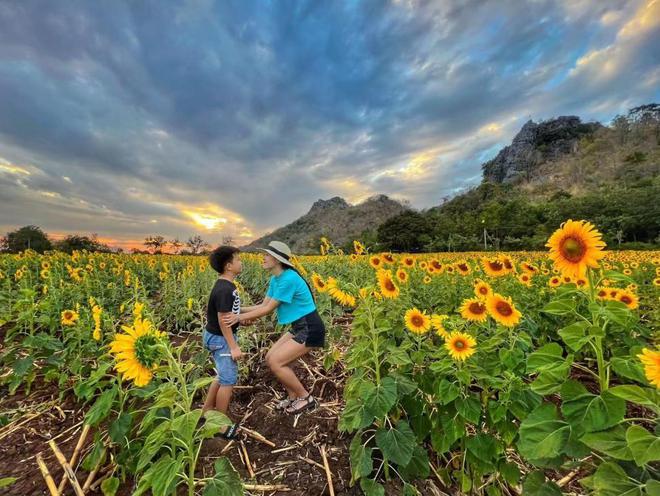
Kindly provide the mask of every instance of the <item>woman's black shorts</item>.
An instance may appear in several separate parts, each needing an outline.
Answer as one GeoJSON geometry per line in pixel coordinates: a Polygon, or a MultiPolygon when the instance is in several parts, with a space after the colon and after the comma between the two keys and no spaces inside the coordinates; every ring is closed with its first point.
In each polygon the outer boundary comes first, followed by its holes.
{"type": "Polygon", "coordinates": [[[308,347],[323,347],[325,343],[325,326],[317,310],[314,311],[292,322],[290,332],[293,336],[293,340],[308,347]]]}

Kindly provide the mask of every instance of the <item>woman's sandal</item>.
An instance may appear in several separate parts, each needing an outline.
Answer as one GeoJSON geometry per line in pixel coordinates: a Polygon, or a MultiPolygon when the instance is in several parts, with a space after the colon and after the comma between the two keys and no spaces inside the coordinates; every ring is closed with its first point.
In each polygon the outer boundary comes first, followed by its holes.
{"type": "Polygon", "coordinates": [[[283,399],[276,403],[274,409],[280,411],[285,410],[290,407],[294,400],[291,399],[287,397],[287,398],[283,399]]]}
{"type": "Polygon", "coordinates": [[[309,394],[306,398],[298,398],[292,401],[290,406],[285,410],[287,414],[294,415],[302,413],[306,410],[314,408],[316,405],[316,400],[309,394]],[[301,403],[304,403],[304,405],[300,407],[295,406],[301,403]]]}
{"type": "Polygon", "coordinates": [[[229,427],[228,426],[227,430],[221,433],[217,433],[215,437],[219,437],[228,440],[233,440],[237,438],[238,437],[238,433],[240,429],[240,426],[237,422],[229,427]]]}

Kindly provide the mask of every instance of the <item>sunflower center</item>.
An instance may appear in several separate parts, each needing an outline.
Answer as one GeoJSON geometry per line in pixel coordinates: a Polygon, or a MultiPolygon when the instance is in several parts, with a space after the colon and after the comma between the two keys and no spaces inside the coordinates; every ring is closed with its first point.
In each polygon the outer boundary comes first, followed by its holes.
{"type": "Polygon", "coordinates": [[[454,346],[455,348],[459,350],[463,350],[466,346],[466,345],[465,341],[459,339],[455,341],[454,346]]]}
{"type": "Polygon", "coordinates": [[[158,341],[155,336],[147,334],[137,338],[134,345],[136,358],[145,368],[150,368],[159,360],[159,353],[156,345],[158,341]]]}
{"type": "Polygon", "coordinates": [[[499,301],[496,306],[498,313],[504,316],[510,316],[513,312],[512,308],[511,307],[508,303],[503,301],[499,301]]]}
{"type": "Polygon", "coordinates": [[[394,291],[395,289],[395,287],[392,281],[388,280],[387,280],[384,285],[387,290],[390,291],[394,291]]]}
{"type": "Polygon", "coordinates": [[[418,315],[414,315],[411,319],[412,324],[415,326],[419,327],[423,325],[424,323],[424,321],[422,317],[418,315]]]}
{"type": "Polygon", "coordinates": [[[499,262],[495,261],[490,261],[489,264],[490,268],[495,271],[499,271],[503,269],[503,265],[499,262]]]}
{"type": "Polygon", "coordinates": [[[476,314],[481,314],[485,311],[485,307],[481,304],[477,302],[474,302],[470,304],[469,309],[471,313],[476,314]]]}
{"type": "Polygon", "coordinates": [[[463,271],[467,271],[468,270],[467,265],[463,264],[459,264],[458,267],[459,269],[463,271]]]}
{"type": "Polygon", "coordinates": [[[629,296],[625,295],[620,298],[620,301],[627,305],[631,303],[632,303],[632,299],[629,296]]]}
{"type": "Polygon", "coordinates": [[[583,257],[585,252],[585,247],[584,243],[580,240],[573,237],[569,237],[564,240],[561,246],[561,250],[562,254],[565,258],[571,262],[575,263],[580,261],[583,257]]]}
{"type": "Polygon", "coordinates": [[[487,288],[482,286],[482,287],[479,288],[479,293],[483,295],[487,295],[488,294],[488,290],[487,288]]]}

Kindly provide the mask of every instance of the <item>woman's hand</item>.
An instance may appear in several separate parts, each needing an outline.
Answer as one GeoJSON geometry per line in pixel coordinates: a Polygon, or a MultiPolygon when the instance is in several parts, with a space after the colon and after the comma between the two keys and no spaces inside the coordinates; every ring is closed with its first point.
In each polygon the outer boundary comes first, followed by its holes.
{"type": "Polygon", "coordinates": [[[222,317],[222,323],[226,325],[231,327],[232,326],[240,321],[239,316],[240,315],[234,314],[230,314],[222,317]]]}

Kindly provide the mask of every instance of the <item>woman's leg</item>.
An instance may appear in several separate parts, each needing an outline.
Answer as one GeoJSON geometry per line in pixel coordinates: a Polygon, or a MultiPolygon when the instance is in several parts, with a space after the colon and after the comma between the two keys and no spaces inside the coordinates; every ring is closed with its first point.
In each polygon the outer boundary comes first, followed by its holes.
{"type": "MultiPolygon", "coordinates": [[[[268,351],[265,358],[266,363],[269,364],[272,359],[272,357],[283,344],[289,341],[293,338],[293,334],[289,332],[285,332],[272,346],[268,351]]],[[[285,386],[287,393],[288,398],[291,399],[295,398],[295,393],[289,389],[285,386]]]]}
{"type": "MultiPolygon", "coordinates": [[[[290,398],[299,398],[306,397],[308,393],[289,365],[292,362],[309,352],[310,348],[290,338],[281,343],[273,350],[268,353],[266,359],[267,364],[273,373],[288,391],[290,398]]],[[[291,333],[287,333],[292,337],[291,333]]]]}

